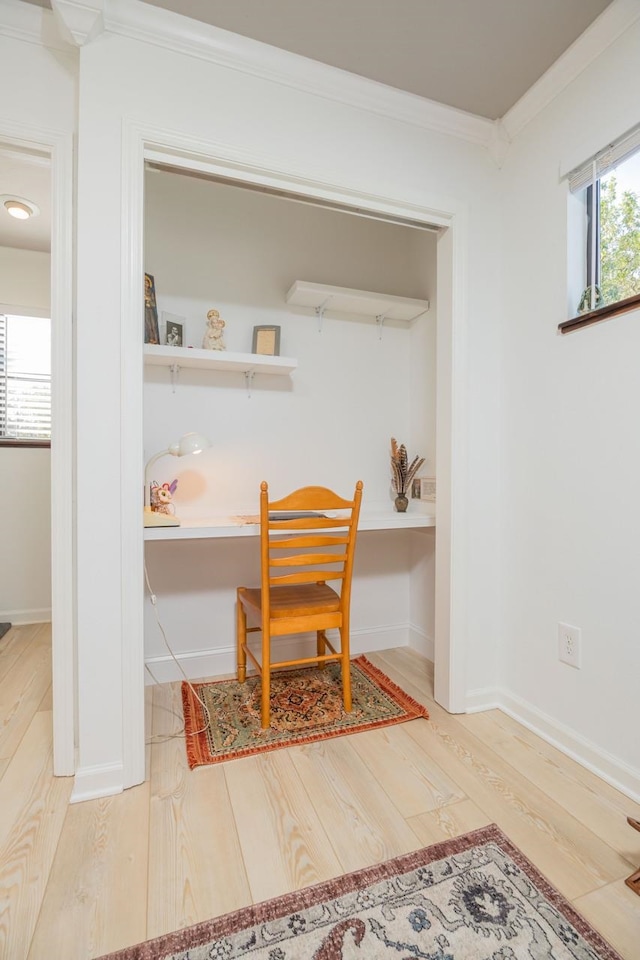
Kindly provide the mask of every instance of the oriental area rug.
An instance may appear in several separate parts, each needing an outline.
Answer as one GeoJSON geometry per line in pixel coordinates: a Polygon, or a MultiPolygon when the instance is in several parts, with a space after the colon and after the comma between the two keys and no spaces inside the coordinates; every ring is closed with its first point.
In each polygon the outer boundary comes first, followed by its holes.
{"type": "Polygon", "coordinates": [[[239,911],[109,955],[101,960],[333,960],[622,960],[614,949],[586,922],[494,824],[480,830],[239,911]]]}
{"type": "Polygon", "coordinates": [[[421,717],[428,718],[428,710],[408,695],[363,655],[351,661],[352,710],[349,714],[343,708],[340,669],[337,663],[329,663],[323,670],[308,668],[273,672],[271,680],[271,726],[263,731],[260,724],[260,677],[253,675],[242,684],[229,680],[182,685],[187,755],[190,768],[257,754],[278,748],[302,744],[372,729],[421,717]],[[203,700],[214,721],[208,729],[202,706],[197,697],[203,700]]]}

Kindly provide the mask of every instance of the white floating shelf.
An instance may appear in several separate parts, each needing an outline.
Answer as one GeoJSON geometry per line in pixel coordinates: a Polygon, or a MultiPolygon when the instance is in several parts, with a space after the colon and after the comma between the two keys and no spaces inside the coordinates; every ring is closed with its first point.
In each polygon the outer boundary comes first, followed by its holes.
{"type": "Polygon", "coordinates": [[[201,349],[144,344],[144,365],[217,370],[250,374],[259,373],[273,375],[287,375],[297,368],[297,360],[287,357],[237,353],[225,351],[213,351],[201,349]]]}
{"type": "Polygon", "coordinates": [[[298,280],[294,282],[285,297],[286,302],[294,305],[326,311],[399,321],[409,324],[414,322],[417,318],[429,310],[429,301],[412,299],[398,296],[380,294],[354,289],[338,287],[298,280]]]}

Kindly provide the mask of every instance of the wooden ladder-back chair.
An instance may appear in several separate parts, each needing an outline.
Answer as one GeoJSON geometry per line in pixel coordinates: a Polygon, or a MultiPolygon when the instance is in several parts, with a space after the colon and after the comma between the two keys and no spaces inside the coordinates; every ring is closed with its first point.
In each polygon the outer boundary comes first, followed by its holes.
{"type": "Polygon", "coordinates": [[[270,502],[267,482],[262,481],[260,496],[261,588],[239,587],[237,591],[237,646],[238,682],[245,682],[247,655],[261,675],[261,724],[264,729],[270,725],[270,680],[273,667],[290,667],[310,663],[323,667],[327,661],[337,660],[341,665],[344,710],[351,711],[349,620],[352,575],[357,529],[363,485],[361,480],[356,485],[353,500],[345,500],[327,488],[314,486],[299,489],[281,499],[270,502]],[[309,631],[316,631],[316,656],[271,663],[271,638],[309,631]],[[262,631],[261,657],[260,662],[247,645],[247,633],[262,631]],[[337,628],[340,635],[340,650],[336,651],[326,636],[326,629],[337,628]],[[326,580],[341,580],[340,593],[327,585],[326,580]],[[247,626],[247,618],[255,625],[247,626]]]}

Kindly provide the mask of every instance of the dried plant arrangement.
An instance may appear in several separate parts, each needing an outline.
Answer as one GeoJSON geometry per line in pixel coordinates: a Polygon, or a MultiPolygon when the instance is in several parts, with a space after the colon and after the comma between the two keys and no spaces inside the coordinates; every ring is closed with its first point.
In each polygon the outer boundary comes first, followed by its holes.
{"type": "Polygon", "coordinates": [[[404,444],[398,445],[396,438],[391,437],[391,453],[392,485],[397,494],[403,496],[407,496],[411,488],[411,484],[416,474],[425,462],[425,458],[416,456],[409,465],[407,451],[404,444]]]}

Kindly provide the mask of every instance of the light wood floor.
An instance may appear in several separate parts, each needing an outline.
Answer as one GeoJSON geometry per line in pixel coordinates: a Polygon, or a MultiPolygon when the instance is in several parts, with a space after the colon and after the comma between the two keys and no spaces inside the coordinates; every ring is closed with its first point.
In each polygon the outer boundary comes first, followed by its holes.
{"type": "MultiPolygon", "coordinates": [[[[0,641],[0,957],[4,960],[83,960],[495,822],[628,960],[640,958],[640,899],[622,882],[640,863],[640,835],[626,824],[627,814],[640,818],[640,807],[499,712],[452,717],[433,702],[430,665],[407,648],[370,656],[374,662],[431,710],[431,718],[189,772],[182,741],[173,738],[148,748],[150,781],[117,797],[68,806],[72,781],[51,776],[50,632],[47,624],[14,628],[0,641]]],[[[178,684],[159,687],[148,696],[149,727],[156,737],[180,728],[178,684]]]]}

